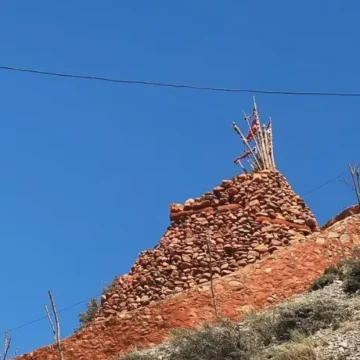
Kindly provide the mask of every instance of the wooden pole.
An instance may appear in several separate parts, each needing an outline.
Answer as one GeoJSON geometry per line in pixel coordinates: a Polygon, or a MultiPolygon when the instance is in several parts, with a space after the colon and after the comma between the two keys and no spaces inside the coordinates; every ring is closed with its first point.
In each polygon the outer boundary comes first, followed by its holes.
{"type": "Polygon", "coordinates": [[[6,358],[8,354],[11,344],[11,338],[8,331],[5,331],[5,338],[4,349],[4,353],[2,357],[1,358],[1,354],[0,357],[2,360],[6,360],[6,358]]]}
{"type": "Polygon", "coordinates": [[[235,122],[233,122],[233,128],[235,132],[239,135],[244,143],[255,159],[259,167],[260,167],[260,164],[257,158],[249,144],[245,137],[242,133],[238,126],[237,126],[235,122]]]}
{"type": "Polygon", "coordinates": [[[270,116],[269,121],[269,140],[270,144],[271,158],[273,166],[274,171],[276,168],[274,156],[273,138],[272,120],[270,116]]]}
{"type": "Polygon", "coordinates": [[[353,188],[358,202],[359,207],[360,205],[360,171],[358,166],[349,164],[349,167],[353,184],[353,188]]]}
{"type": "Polygon", "coordinates": [[[265,152],[266,161],[268,166],[267,167],[268,169],[272,169],[272,163],[270,155],[270,145],[267,130],[265,123],[263,126],[263,131],[265,147],[266,151],[265,152]]]}
{"type": "Polygon", "coordinates": [[[259,114],[257,108],[255,97],[253,97],[253,104],[255,115],[257,118],[259,126],[259,132],[258,132],[261,145],[261,155],[263,166],[261,170],[267,168],[268,168],[268,166],[266,154],[266,147],[263,135],[262,127],[261,126],[259,114]]]}
{"type": "Polygon", "coordinates": [[[51,326],[54,338],[54,340],[58,348],[60,359],[60,360],[64,360],[60,337],[60,323],[58,317],[54,300],[51,292],[49,289],[48,293],[50,300],[55,320],[56,328],[52,320],[48,307],[45,304],[45,310],[51,326]]]}
{"type": "Polygon", "coordinates": [[[249,129],[250,132],[254,140],[255,144],[255,148],[257,149],[259,155],[260,153],[261,155],[261,150],[257,139],[255,135],[252,130],[252,127],[249,120],[249,115],[248,117],[243,109],[244,116],[247,122],[249,129]]]}

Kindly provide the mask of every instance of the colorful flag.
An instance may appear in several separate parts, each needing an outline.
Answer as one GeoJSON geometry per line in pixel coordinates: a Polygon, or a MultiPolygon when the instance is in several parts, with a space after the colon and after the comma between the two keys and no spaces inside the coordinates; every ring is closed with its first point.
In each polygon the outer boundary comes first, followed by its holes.
{"type": "Polygon", "coordinates": [[[239,164],[241,160],[247,158],[252,152],[253,150],[254,152],[255,148],[251,151],[249,150],[245,152],[240,156],[235,159],[234,162],[235,164],[239,164]]]}
{"type": "Polygon", "coordinates": [[[257,132],[259,128],[258,118],[256,117],[252,122],[248,135],[247,134],[246,139],[249,143],[252,139],[253,141],[253,137],[257,132]]]}

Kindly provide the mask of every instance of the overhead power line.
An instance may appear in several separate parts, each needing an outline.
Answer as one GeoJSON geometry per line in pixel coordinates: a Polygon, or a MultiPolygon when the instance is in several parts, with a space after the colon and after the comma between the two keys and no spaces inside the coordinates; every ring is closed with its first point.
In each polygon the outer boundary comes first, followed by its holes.
{"type": "MultiPolygon", "coordinates": [[[[47,314],[43,316],[38,318],[10,329],[6,331],[3,331],[0,335],[4,335],[7,332],[13,332],[22,328],[36,323],[48,318],[47,314]]],[[[86,303],[92,300],[93,299],[97,298],[103,294],[98,294],[96,295],[81,301],[75,303],[56,312],[60,313],[64,312],[68,310],[84,303],[86,303]]]]}
{"type": "Polygon", "coordinates": [[[316,191],[325,186],[336,180],[349,173],[349,170],[346,171],[331,179],[310,190],[302,195],[303,196],[305,196],[316,191]]]}
{"type": "Polygon", "coordinates": [[[0,65],[0,70],[12,71],[13,72],[28,73],[38,75],[86,80],[91,80],[115,83],[120,84],[126,84],[141,85],[172,88],[203,91],[223,92],[234,93],[250,93],[257,94],[280,95],[307,96],[355,97],[360,97],[360,93],[336,92],[319,92],[311,91],[313,92],[291,91],[270,90],[256,89],[232,88],[194,85],[174,83],[155,82],[151,81],[135,80],[120,79],[98,76],[63,73],[48,71],[13,67],[0,65]]]}

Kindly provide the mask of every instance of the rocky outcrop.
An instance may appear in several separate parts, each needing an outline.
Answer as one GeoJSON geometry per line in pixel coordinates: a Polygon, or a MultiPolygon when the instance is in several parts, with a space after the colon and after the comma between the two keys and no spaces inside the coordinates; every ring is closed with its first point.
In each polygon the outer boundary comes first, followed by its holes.
{"type": "MultiPolygon", "coordinates": [[[[360,245],[360,219],[354,215],[332,225],[326,230],[307,236],[305,240],[294,240],[290,246],[281,248],[272,255],[268,254],[261,259],[231,274],[215,280],[214,286],[219,312],[221,316],[235,320],[241,320],[247,312],[271,307],[296,294],[304,292],[329,265],[336,263],[341,259],[352,256],[354,247],[360,245]]],[[[209,283],[205,283],[173,296],[169,296],[163,301],[129,312],[118,313],[118,317],[111,317],[105,320],[94,322],[62,342],[66,360],[113,360],[116,356],[130,352],[133,348],[150,347],[165,341],[173,329],[199,326],[205,321],[213,322],[215,320],[209,283]]],[[[18,360],[58,360],[57,347],[49,346],[19,357],[18,360]]]]}
{"type": "Polygon", "coordinates": [[[279,172],[266,170],[253,174],[242,174],[231,180],[225,180],[211,191],[198,198],[188,200],[183,204],[170,204],[170,216],[171,224],[157,246],[153,249],[142,252],[130,272],[115,281],[113,290],[102,297],[101,309],[96,318],[101,319],[126,311],[132,311],[164,299],[172,294],[181,292],[209,281],[211,274],[209,263],[208,241],[211,249],[213,278],[224,276],[255,262],[282,247],[287,246],[295,240],[300,239],[318,229],[314,216],[301,198],[294,193],[284,177],[279,172]]]}
{"type": "Polygon", "coordinates": [[[345,209],[334,217],[325,223],[321,228],[323,230],[324,230],[330,227],[334,224],[350,216],[357,215],[359,216],[360,212],[360,206],[358,205],[354,205],[345,209]]]}

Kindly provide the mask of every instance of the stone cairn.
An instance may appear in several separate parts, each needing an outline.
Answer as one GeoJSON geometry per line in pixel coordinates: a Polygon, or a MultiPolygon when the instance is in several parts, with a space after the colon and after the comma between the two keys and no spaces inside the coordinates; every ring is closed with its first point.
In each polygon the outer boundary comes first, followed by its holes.
{"type": "MultiPolygon", "coordinates": [[[[248,162],[254,171],[250,173],[241,165],[245,172],[230,180],[225,180],[211,191],[198,198],[188,200],[183,204],[170,204],[170,225],[155,249],[142,251],[129,273],[116,279],[113,290],[102,296],[100,309],[97,315],[98,319],[143,307],[190,288],[209,281],[212,273],[214,278],[227,275],[259,260],[264,256],[292,243],[304,239],[306,235],[318,230],[315,218],[302,199],[294,193],[287,181],[275,168],[272,151],[272,141],[261,140],[259,132],[261,127],[256,128],[254,120],[250,127],[251,134],[258,136],[257,141],[263,143],[249,153],[254,157],[248,162]],[[212,268],[209,267],[210,261],[206,237],[210,238],[212,268]]],[[[245,143],[249,144],[250,136],[244,137],[235,124],[234,129],[239,133],[245,143]]],[[[269,126],[263,130],[269,137],[269,126]]],[[[238,158],[235,162],[239,164],[243,160],[238,158]]],[[[254,105],[254,114],[258,113],[254,105]]]]}

